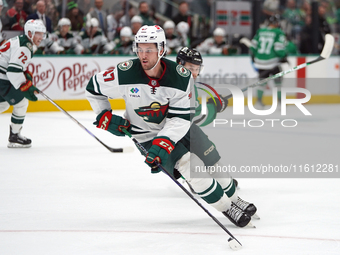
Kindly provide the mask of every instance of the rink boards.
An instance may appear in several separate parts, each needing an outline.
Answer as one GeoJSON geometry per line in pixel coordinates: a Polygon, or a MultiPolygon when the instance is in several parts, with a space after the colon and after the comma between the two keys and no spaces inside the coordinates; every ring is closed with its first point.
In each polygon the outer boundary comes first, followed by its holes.
{"type": "MultiPolygon", "coordinates": [[[[34,57],[28,68],[34,75],[34,84],[57,103],[66,110],[90,110],[91,108],[85,97],[85,88],[90,78],[95,74],[104,70],[111,69],[119,63],[135,57],[133,56],[114,57],[112,56],[98,56],[92,57],[78,56],[43,56],[41,57],[34,57]]],[[[291,73],[284,76],[283,87],[298,87],[305,88],[311,92],[312,97],[309,103],[340,103],[340,59],[334,56],[328,59],[291,73]]],[[[256,81],[258,75],[256,70],[253,65],[249,56],[204,56],[204,69],[200,76],[200,80],[211,85],[224,84],[231,84],[237,86],[243,87],[256,81]]],[[[39,101],[30,103],[28,111],[32,112],[37,111],[55,111],[58,109],[39,95],[39,101]]],[[[282,64],[282,69],[285,70],[314,59],[318,56],[298,57],[288,57],[288,63],[282,64]]],[[[116,99],[111,101],[113,109],[124,109],[125,105],[123,99],[116,99]]],[[[270,103],[271,97],[271,89],[265,90],[264,103],[270,103]]],[[[175,56],[169,56],[168,58],[175,60],[175,56]]],[[[269,83],[268,87],[273,86],[273,83],[269,83]]],[[[300,96],[293,94],[292,98],[300,96]]]]}

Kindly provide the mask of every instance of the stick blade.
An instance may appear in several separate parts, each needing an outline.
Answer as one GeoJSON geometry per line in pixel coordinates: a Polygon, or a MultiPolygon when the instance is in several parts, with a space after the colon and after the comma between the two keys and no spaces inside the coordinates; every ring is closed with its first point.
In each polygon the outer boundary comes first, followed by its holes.
{"type": "Polygon", "coordinates": [[[235,240],[236,239],[230,238],[228,239],[229,247],[233,250],[240,250],[242,247],[242,245],[235,240]]]}
{"type": "Polygon", "coordinates": [[[249,49],[252,45],[252,44],[250,40],[248,38],[244,37],[240,39],[240,43],[242,43],[248,47],[249,49]]]}
{"type": "Polygon", "coordinates": [[[334,37],[330,34],[326,34],[325,37],[325,44],[321,53],[320,56],[325,59],[329,58],[329,56],[330,56],[334,46],[334,37]]]}

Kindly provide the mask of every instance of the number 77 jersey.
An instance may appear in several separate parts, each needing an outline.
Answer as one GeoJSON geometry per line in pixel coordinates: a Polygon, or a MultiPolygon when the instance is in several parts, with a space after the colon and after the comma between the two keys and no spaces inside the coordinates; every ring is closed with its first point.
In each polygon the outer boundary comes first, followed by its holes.
{"type": "Polygon", "coordinates": [[[176,143],[186,134],[190,126],[190,114],[195,112],[190,106],[191,78],[190,71],[174,62],[164,58],[160,60],[163,67],[163,72],[159,78],[149,77],[143,69],[139,59],[134,59],[119,63],[115,69],[103,71],[92,77],[87,86],[87,91],[86,96],[96,114],[104,110],[109,110],[112,108],[107,98],[123,98],[127,107],[123,117],[130,121],[131,125],[131,133],[141,142],[149,141],[156,136],[166,136],[176,143]]]}
{"type": "Polygon", "coordinates": [[[33,56],[33,45],[25,35],[20,35],[22,36],[17,36],[10,39],[0,47],[0,79],[5,80],[9,80],[13,86],[17,89],[23,84],[26,80],[25,76],[23,72],[26,71],[28,65],[33,56]]]}

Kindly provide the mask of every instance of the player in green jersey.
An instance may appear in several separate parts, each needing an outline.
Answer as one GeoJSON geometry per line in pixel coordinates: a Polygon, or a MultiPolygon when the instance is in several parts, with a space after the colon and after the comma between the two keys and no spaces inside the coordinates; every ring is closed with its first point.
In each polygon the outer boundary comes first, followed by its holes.
{"type": "MultiPolygon", "coordinates": [[[[283,31],[279,27],[279,15],[269,17],[269,24],[267,27],[261,28],[256,32],[256,34],[252,40],[252,44],[251,49],[254,61],[254,65],[258,70],[260,79],[264,79],[271,75],[273,75],[282,71],[280,65],[285,59],[287,54],[286,49],[286,37],[283,31]]],[[[258,96],[258,103],[263,106],[262,98],[266,84],[259,87],[257,92],[258,96]]],[[[281,89],[282,77],[281,77],[274,80],[276,86],[278,90],[278,100],[281,101],[281,89]]]]}

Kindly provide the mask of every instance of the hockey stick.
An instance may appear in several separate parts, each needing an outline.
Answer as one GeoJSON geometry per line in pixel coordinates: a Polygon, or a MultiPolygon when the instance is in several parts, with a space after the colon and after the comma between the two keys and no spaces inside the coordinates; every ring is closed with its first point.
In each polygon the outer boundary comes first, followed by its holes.
{"type": "MultiPolygon", "coordinates": [[[[193,195],[168,172],[158,161],[155,161],[155,163],[161,170],[164,173],[174,181],[189,197],[215,221],[230,237],[228,241],[230,248],[234,250],[238,250],[242,248],[242,244],[233,236],[223,224],[206,209],[193,195]]],[[[132,136],[126,129],[122,128],[122,130],[126,135],[130,137],[135,144],[138,149],[146,156],[148,153],[148,151],[133,137],[132,136]]]]}
{"type": "MultiPolygon", "coordinates": [[[[283,76],[294,71],[304,68],[310,65],[329,58],[333,49],[334,45],[334,37],[330,34],[326,34],[325,37],[325,43],[322,51],[319,57],[314,60],[304,63],[292,68],[278,73],[272,76],[270,76],[264,79],[250,85],[242,89],[242,92],[244,92],[250,88],[262,85],[268,82],[269,81],[283,76]]],[[[227,96],[227,100],[228,99],[233,97],[232,93],[231,95],[227,96]]]]}
{"type": "Polygon", "coordinates": [[[112,148],[105,144],[84,126],[73,117],[67,112],[63,109],[56,103],[43,92],[40,90],[39,89],[39,94],[41,94],[44,98],[50,102],[60,110],[68,116],[83,129],[93,137],[106,148],[110,151],[114,153],[127,152],[132,152],[134,148],[130,147],[120,148],[112,148]]]}

